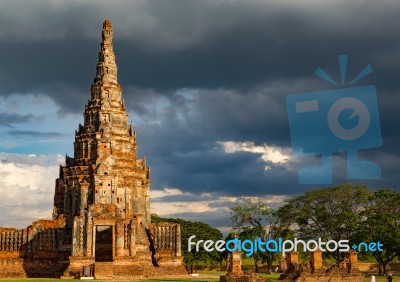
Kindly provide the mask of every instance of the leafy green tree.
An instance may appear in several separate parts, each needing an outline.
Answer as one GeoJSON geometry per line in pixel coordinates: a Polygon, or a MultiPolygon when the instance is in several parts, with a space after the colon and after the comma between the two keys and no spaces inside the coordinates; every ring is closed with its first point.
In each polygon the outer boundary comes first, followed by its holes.
{"type": "MultiPolygon", "coordinates": [[[[273,209],[269,208],[267,204],[255,198],[249,197],[245,197],[238,200],[231,209],[231,220],[233,229],[238,231],[240,240],[248,239],[252,241],[256,240],[260,237],[263,241],[267,241],[271,239],[277,239],[280,237],[287,237],[290,233],[288,226],[283,224],[277,214],[273,209]]],[[[258,272],[260,263],[267,262],[268,272],[269,274],[272,269],[272,265],[277,256],[277,252],[263,251],[258,250],[252,254],[254,262],[255,271],[258,272]]]]}
{"type": "Polygon", "coordinates": [[[390,190],[380,190],[375,192],[370,196],[368,205],[364,212],[365,221],[362,227],[360,236],[371,242],[381,242],[383,245],[383,251],[375,250],[373,254],[379,266],[379,275],[385,275],[386,273],[387,264],[393,260],[396,257],[400,255],[400,193],[390,190]]]}
{"type": "MultiPolygon", "coordinates": [[[[279,216],[283,222],[290,223],[296,229],[295,234],[303,239],[315,239],[320,238],[324,240],[350,240],[350,244],[360,237],[360,226],[364,223],[363,212],[368,202],[371,193],[366,186],[360,186],[349,184],[344,184],[337,186],[323,189],[307,191],[304,195],[293,198],[287,201],[287,204],[280,208],[278,212],[279,216]]],[[[338,250],[332,254],[337,262],[341,261],[343,254],[338,250]]]]}
{"type": "Polygon", "coordinates": [[[191,236],[194,235],[197,237],[192,241],[196,242],[200,240],[212,240],[215,242],[222,239],[222,233],[218,229],[214,228],[207,224],[202,222],[194,222],[181,219],[177,218],[162,218],[156,215],[157,214],[152,214],[151,217],[153,223],[162,222],[170,222],[179,223],[181,227],[181,246],[185,264],[192,267],[195,265],[204,265],[209,266],[221,264],[223,258],[222,254],[215,250],[211,252],[206,252],[203,248],[199,248],[199,252],[196,252],[195,248],[189,251],[188,248],[188,241],[191,236]]]}

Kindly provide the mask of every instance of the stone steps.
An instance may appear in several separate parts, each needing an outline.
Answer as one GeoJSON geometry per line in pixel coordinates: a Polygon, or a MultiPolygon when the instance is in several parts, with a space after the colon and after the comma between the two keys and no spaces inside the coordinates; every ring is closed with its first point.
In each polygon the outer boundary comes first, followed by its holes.
{"type": "Polygon", "coordinates": [[[96,279],[108,279],[113,278],[114,267],[113,262],[96,262],[95,264],[94,275],[96,279]]]}
{"type": "Polygon", "coordinates": [[[145,265],[119,265],[112,262],[95,262],[95,270],[94,275],[96,279],[105,279],[133,277],[138,277],[157,276],[157,272],[153,267],[149,267],[145,265]]]}

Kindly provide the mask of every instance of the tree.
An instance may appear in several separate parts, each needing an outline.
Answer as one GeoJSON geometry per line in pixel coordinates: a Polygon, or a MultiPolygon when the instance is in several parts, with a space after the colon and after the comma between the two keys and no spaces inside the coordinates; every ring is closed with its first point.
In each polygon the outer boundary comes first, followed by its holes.
{"type": "MultiPolygon", "coordinates": [[[[287,236],[290,232],[287,225],[283,225],[275,211],[267,206],[267,204],[255,198],[249,197],[245,197],[238,200],[231,209],[231,220],[233,229],[239,231],[239,238],[243,240],[248,239],[253,241],[260,238],[264,241],[267,241],[271,239],[277,239],[278,237],[287,236]]],[[[269,274],[272,269],[272,265],[276,258],[278,252],[262,251],[258,250],[252,254],[254,260],[255,272],[258,272],[260,262],[267,262],[268,272],[269,274]]]]}
{"type": "Polygon", "coordinates": [[[195,241],[204,240],[212,240],[215,242],[222,239],[222,233],[218,229],[214,228],[207,224],[202,222],[197,222],[187,221],[182,219],[176,218],[162,218],[155,214],[152,214],[151,217],[153,223],[162,222],[170,222],[179,223],[181,227],[181,243],[182,255],[183,255],[185,264],[192,267],[195,265],[205,265],[209,266],[216,265],[221,263],[223,259],[222,254],[215,250],[211,252],[207,252],[202,248],[200,248],[198,253],[194,248],[190,252],[188,249],[188,240],[192,235],[196,235],[195,241]]]}
{"type": "Polygon", "coordinates": [[[366,238],[369,242],[381,242],[383,245],[383,251],[375,250],[373,254],[379,266],[379,275],[385,275],[386,273],[387,264],[393,260],[396,257],[400,255],[400,193],[390,190],[380,190],[375,192],[370,196],[368,205],[364,212],[365,221],[362,227],[362,237],[366,238]]]}
{"type": "MultiPolygon", "coordinates": [[[[344,240],[350,240],[350,242],[354,242],[356,238],[359,238],[360,227],[363,222],[363,212],[368,202],[371,193],[366,186],[358,186],[350,184],[345,184],[337,186],[323,189],[307,191],[304,195],[293,198],[287,201],[287,204],[280,208],[278,213],[281,220],[296,227],[295,234],[304,239],[313,239],[320,238],[324,240],[333,240],[337,241],[344,240]]],[[[343,253],[338,251],[331,253],[337,262],[341,261],[343,253]]]]}

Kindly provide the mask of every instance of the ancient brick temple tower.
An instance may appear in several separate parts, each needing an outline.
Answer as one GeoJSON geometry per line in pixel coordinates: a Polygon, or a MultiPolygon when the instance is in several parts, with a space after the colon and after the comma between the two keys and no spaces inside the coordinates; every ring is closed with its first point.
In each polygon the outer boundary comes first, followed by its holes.
{"type": "Polygon", "coordinates": [[[145,159],[137,159],[136,136],[132,126],[127,124],[128,117],[122,97],[122,89],[117,80],[117,67],[113,50],[113,33],[111,21],[106,20],[103,25],[101,46],[94,81],[91,87],[91,97],[84,109],[84,125],[80,125],[75,133],[74,158],[66,156],[65,166],[60,166],[60,174],[56,182],[54,201],[53,220],[41,220],[24,229],[0,228],[0,277],[71,276],[94,275],[98,277],[125,277],[165,275],[182,273],[183,269],[180,245],[180,228],[178,224],[170,223],[150,224],[150,169],[146,165],[145,159]]]}

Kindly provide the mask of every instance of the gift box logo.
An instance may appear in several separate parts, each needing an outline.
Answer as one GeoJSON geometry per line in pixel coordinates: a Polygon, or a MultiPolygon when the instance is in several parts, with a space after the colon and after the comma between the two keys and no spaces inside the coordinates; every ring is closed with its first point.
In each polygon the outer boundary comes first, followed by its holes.
{"type": "MultiPolygon", "coordinates": [[[[303,167],[298,173],[299,184],[332,184],[333,167],[332,153],[347,151],[347,179],[379,179],[381,175],[381,169],[379,165],[371,161],[358,159],[358,150],[381,147],[382,143],[376,89],[374,85],[352,87],[289,95],[286,100],[293,152],[296,156],[321,155],[320,165],[303,167]]],[[[348,55],[339,55],[339,62],[342,86],[344,86],[348,55]]],[[[351,85],[372,72],[372,67],[368,65],[349,83],[351,85]]],[[[339,85],[322,69],[318,68],[315,73],[319,77],[337,86],[339,85]]]]}

